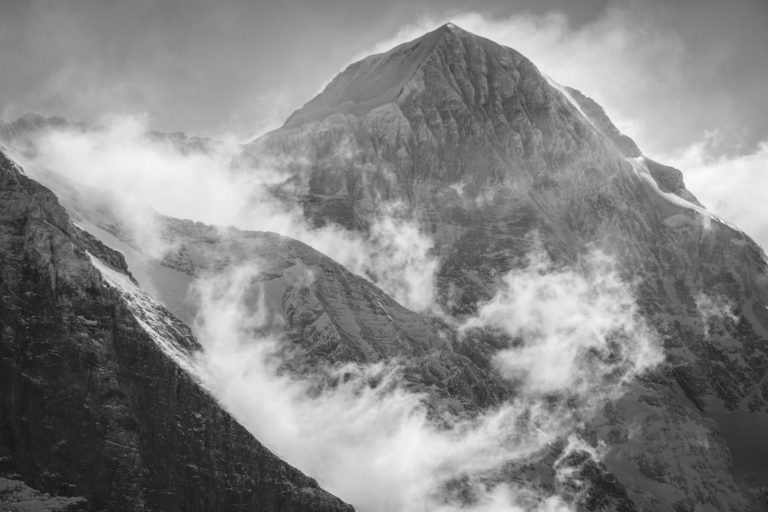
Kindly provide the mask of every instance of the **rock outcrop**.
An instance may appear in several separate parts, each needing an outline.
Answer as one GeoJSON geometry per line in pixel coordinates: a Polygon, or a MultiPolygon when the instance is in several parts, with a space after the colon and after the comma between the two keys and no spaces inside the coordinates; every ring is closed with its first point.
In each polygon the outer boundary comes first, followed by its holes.
{"type": "Polygon", "coordinates": [[[0,153],[0,390],[0,499],[7,507],[43,505],[66,510],[163,511],[348,511],[352,508],[320,489],[316,482],[273,455],[220,407],[185,367],[197,345],[188,328],[136,287],[122,256],[72,224],[53,194],[30,178],[0,153]]]}

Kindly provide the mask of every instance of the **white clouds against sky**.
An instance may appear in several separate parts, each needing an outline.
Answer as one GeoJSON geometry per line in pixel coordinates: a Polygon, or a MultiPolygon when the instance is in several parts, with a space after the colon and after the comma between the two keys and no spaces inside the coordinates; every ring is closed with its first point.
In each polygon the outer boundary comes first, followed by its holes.
{"type": "Polygon", "coordinates": [[[670,155],[666,160],[684,171],[687,185],[706,207],[743,230],[764,247],[768,249],[768,202],[765,197],[768,190],[768,141],[762,142],[753,151],[746,154],[733,156],[711,155],[706,139],[670,155]]]}

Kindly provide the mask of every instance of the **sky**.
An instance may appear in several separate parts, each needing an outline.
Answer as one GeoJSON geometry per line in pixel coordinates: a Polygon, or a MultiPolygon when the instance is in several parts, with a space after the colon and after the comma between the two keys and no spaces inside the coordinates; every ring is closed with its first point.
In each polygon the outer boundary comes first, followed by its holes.
{"type": "Polygon", "coordinates": [[[266,2],[249,0],[0,0],[0,117],[7,122],[28,111],[99,123],[107,116],[143,116],[149,128],[244,142],[275,128],[351,62],[416,37],[449,21],[521,52],[556,82],[577,88],[600,103],[622,131],[634,138],[646,155],[684,170],[687,185],[705,205],[768,245],[768,209],[760,191],[768,189],[768,37],[768,2],[764,0],[481,0],[287,0],[266,2]]]}
{"type": "Polygon", "coordinates": [[[579,88],[602,103],[623,128],[654,152],[666,153],[701,140],[706,134],[719,151],[747,153],[768,137],[768,103],[763,90],[768,78],[768,3],[763,0],[638,0],[476,0],[471,2],[452,0],[290,0],[276,1],[228,0],[216,2],[189,0],[0,0],[0,65],[5,72],[0,84],[0,114],[6,122],[29,110],[91,122],[106,114],[148,114],[151,128],[213,136],[232,132],[246,139],[278,125],[353,60],[451,21],[523,52],[556,81],[579,88]]]}

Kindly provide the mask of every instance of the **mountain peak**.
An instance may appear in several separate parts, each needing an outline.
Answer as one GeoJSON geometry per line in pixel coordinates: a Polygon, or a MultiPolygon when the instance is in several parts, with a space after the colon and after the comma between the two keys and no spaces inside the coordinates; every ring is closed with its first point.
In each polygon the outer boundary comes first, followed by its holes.
{"type": "Polygon", "coordinates": [[[442,25],[432,32],[438,32],[443,33],[447,31],[454,33],[463,33],[471,35],[475,37],[480,37],[467,31],[463,29],[457,25],[451,22],[449,22],[442,25]]]}
{"type": "Polygon", "coordinates": [[[385,52],[369,56],[350,65],[330,82],[321,93],[291,115],[285,123],[285,127],[293,127],[309,122],[319,120],[336,113],[362,114],[384,104],[394,102],[404,87],[413,77],[426,58],[432,54],[438,46],[445,45],[454,46],[460,39],[470,39],[497,46],[493,42],[466,31],[452,23],[447,23],[413,40],[399,45],[385,52]]]}
{"type": "MultiPolygon", "coordinates": [[[[496,150],[509,144],[509,133],[528,132],[532,142],[536,137],[535,132],[546,134],[563,133],[554,127],[576,130],[598,138],[606,138],[622,156],[637,157],[642,154],[635,143],[616,128],[600,106],[579,91],[562,87],[547,77],[527,58],[513,49],[467,31],[452,23],[447,23],[413,40],[399,45],[385,52],[369,56],[350,65],[330,82],[323,91],[290,116],[282,128],[289,129],[323,120],[337,114],[349,115],[361,119],[377,108],[390,105],[397,109],[424,112],[434,107],[442,118],[455,117],[462,109],[469,122],[477,123],[476,130],[496,141],[491,144],[496,150]]],[[[575,140],[583,137],[574,133],[568,136],[575,140]]],[[[502,156],[506,167],[511,160],[502,156]]]]}
{"type": "Polygon", "coordinates": [[[436,31],[441,31],[442,33],[449,32],[453,34],[460,35],[465,35],[476,38],[481,39],[483,38],[478,35],[468,31],[457,25],[451,22],[449,22],[437,28],[436,31]]]}

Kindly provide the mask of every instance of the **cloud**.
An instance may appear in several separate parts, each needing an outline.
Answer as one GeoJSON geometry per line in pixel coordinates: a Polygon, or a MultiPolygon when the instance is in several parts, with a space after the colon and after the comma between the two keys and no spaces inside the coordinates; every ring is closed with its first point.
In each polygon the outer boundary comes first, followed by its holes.
{"type": "Polygon", "coordinates": [[[710,323],[712,320],[719,321],[726,319],[730,320],[734,325],[739,323],[739,318],[735,313],[733,303],[726,297],[719,295],[712,296],[708,295],[701,290],[694,298],[695,304],[698,312],[703,322],[704,334],[705,338],[710,336],[710,323]]]}
{"type": "Polygon", "coordinates": [[[709,210],[742,229],[764,247],[768,247],[768,203],[766,203],[764,191],[768,189],[768,141],[761,142],[752,152],[741,155],[720,155],[711,148],[716,145],[720,136],[716,131],[706,137],[683,149],[675,151],[667,156],[665,160],[684,172],[686,185],[709,210]]]}
{"type": "Polygon", "coordinates": [[[519,343],[498,353],[494,360],[505,376],[521,382],[527,392],[539,394],[568,392],[586,396],[603,388],[612,389],[608,379],[629,380],[642,371],[660,362],[660,355],[650,330],[639,313],[630,287],[620,279],[612,261],[607,256],[598,253],[590,255],[580,271],[569,268],[557,268],[538,250],[529,256],[528,266],[522,270],[512,270],[504,277],[502,286],[491,300],[479,307],[477,316],[463,325],[464,330],[480,326],[488,326],[500,329],[519,343]]]}
{"type": "Polygon", "coordinates": [[[467,321],[466,328],[501,328],[525,338],[523,347],[510,348],[497,354],[497,362],[515,378],[519,377],[516,355],[533,364],[525,373],[525,384],[514,399],[470,419],[444,418],[448,425],[438,425],[430,419],[423,395],[403,389],[397,361],[368,365],[321,365],[310,374],[296,375],[285,371],[281,365],[292,349],[279,332],[265,329],[272,324],[256,265],[244,265],[222,273],[205,276],[196,283],[200,314],[194,328],[204,348],[198,358],[202,376],[219,399],[254,435],[279,455],[320,481],[321,485],[356,506],[361,512],[434,510],[453,511],[539,510],[543,511],[570,510],[574,497],[568,494],[579,475],[565,462],[574,452],[599,461],[600,451],[577,437],[576,431],[605,401],[621,394],[625,380],[653,366],[661,359],[652,334],[636,314],[630,288],[609,271],[607,259],[599,259],[582,270],[554,267],[533,255],[529,267],[510,273],[496,297],[483,307],[476,318],[467,321]],[[565,451],[552,467],[557,475],[553,491],[496,483],[488,478],[508,463],[534,461],[561,439],[565,451]],[[451,499],[450,486],[464,486],[468,503],[451,499]]]}
{"type": "MultiPolygon", "coordinates": [[[[147,135],[147,116],[113,116],[102,120],[103,128],[91,130],[57,128],[41,133],[36,142],[37,154],[26,168],[34,175],[37,170],[48,169],[64,177],[93,200],[99,195],[101,203],[113,210],[130,232],[137,246],[150,256],[159,257],[168,248],[158,231],[153,211],[169,216],[223,226],[233,226],[241,229],[274,232],[300,240],[344,265],[351,271],[369,279],[406,307],[416,310],[434,309],[434,275],[438,267],[432,241],[413,220],[408,219],[397,204],[392,204],[371,221],[370,234],[364,235],[332,225],[319,228],[309,226],[297,205],[278,200],[268,189],[289,177],[278,169],[286,168],[287,161],[243,168],[233,164],[240,153],[240,146],[232,143],[215,143],[203,149],[185,149],[168,140],[153,138],[147,135]]],[[[36,176],[45,182],[45,174],[39,171],[36,176]]],[[[55,189],[56,181],[47,183],[55,189]]]]}

